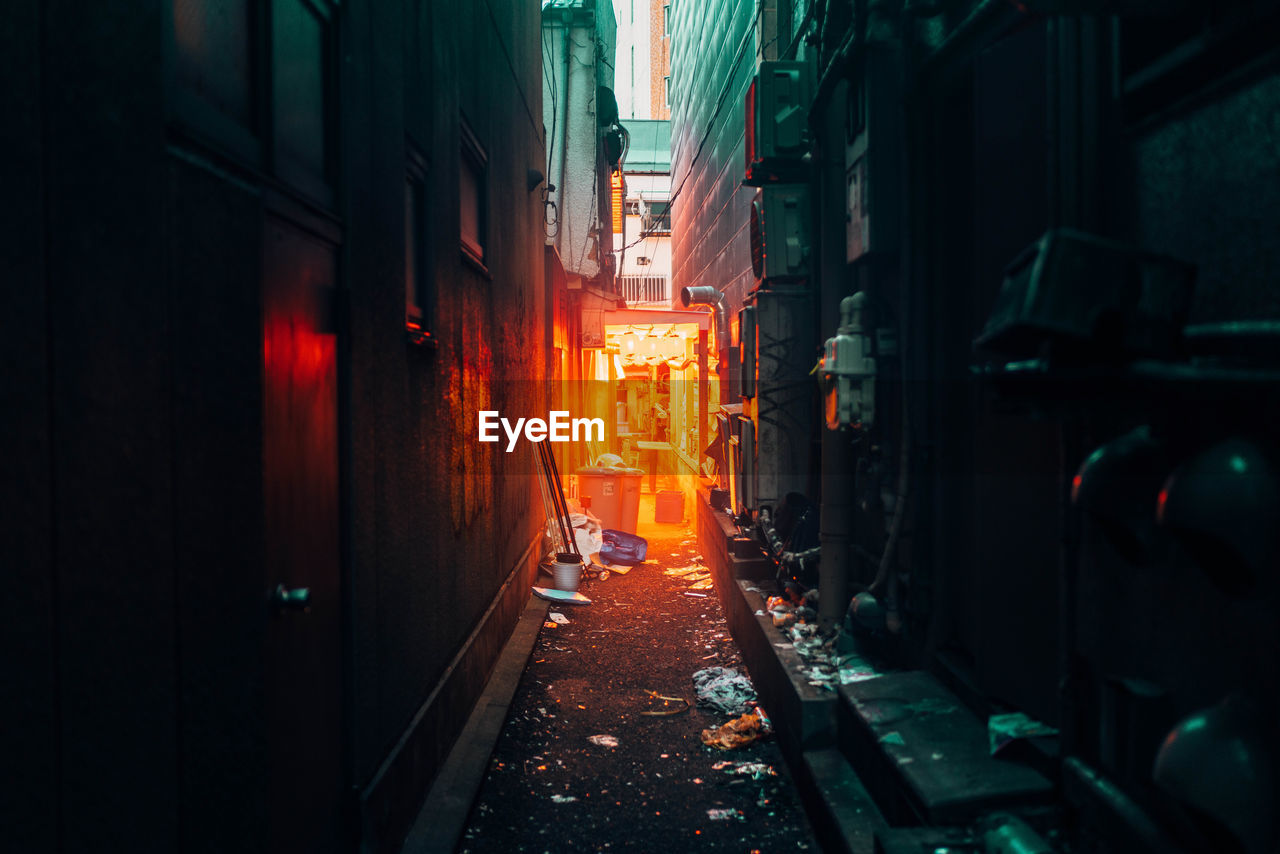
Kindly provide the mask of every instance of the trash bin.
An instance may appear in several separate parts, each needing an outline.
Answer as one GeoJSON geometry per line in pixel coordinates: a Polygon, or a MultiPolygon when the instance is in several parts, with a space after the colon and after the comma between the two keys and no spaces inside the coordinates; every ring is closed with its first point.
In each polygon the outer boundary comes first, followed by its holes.
{"type": "Polygon", "coordinates": [[[591,466],[578,469],[579,495],[592,514],[601,520],[603,527],[634,534],[637,528],[641,482],[644,472],[640,469],[591,466]]]}

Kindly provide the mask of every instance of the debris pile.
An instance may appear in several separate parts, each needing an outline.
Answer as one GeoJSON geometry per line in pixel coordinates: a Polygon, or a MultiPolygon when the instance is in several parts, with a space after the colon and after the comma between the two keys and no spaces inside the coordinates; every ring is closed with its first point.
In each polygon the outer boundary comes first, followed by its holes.
{"type": "Polygon", "coordinates": [[[762,762],[754,761],[746,761],[734,762],[727,760],[722,760],[712,766],[712,770],[725,771],[731,775],[748,777],[758,782],[770,777],[778,777],[777,772],[772,766],[762,762]]]}
{"type": "Polygon", "coordinates": [[[762,710],[757,708],[729,721],[718,728],[702,730],[701,740],[707,746],[723,750],[735,749],[746,745],[771,732],[771,726],[767,717],[762,710]]]}
{"type": "Polygon", "coordinates": [[[697,563],[686,566],[669,569],[664,571],[664,575],[675,577],[690,584],[688,590],[703,590],[713,588],[713,581],[711,572],[701,565],[697,563]]]}
{"type": "Polygon", "coordinates": [[[765,598],[766,610],[757,611],[756,616],[769,616],[774,624],[789,641],[776,646],[794,649],[805,663],[800,673],[810,685],[833,692],[837,686],[876,678],[889,671],[855,651],[843,649],[842,636],[838,633],[823,635],[816,622],[817,614],[818,590],[811,589],[801,594],[793,587],[788,587],[785,596],[770,595],[757,588],[750,588],[765,598]]]}
{"type": "Polygon", "coordinates": [[[753,685],[747,677],[735,670],[722,667],[710,667],[695,672],[692,677],[699,705],[710,707],[725,714],[738,715],[742,714],[756,704],[756,693],[753,685]]]}

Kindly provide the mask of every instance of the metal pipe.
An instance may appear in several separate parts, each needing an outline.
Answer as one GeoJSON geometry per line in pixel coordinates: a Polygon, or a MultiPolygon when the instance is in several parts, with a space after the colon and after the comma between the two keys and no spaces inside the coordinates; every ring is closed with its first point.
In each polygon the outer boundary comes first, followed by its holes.
{"type": "Polygon", "coordinates": [[[730,348],[730,332],[727,320],[727,306],[724,294],[714,287],[710,286],[687,286],[681,289],[681,303],[686,307],[693,305],[707,305],[713,308],[717,349],[722,359],[730,348]]]}
{"type": "MultiPolygon", "coordinates": [[[[855,517],[854,467],[855,457],[851,434],[844,430],[822,429],[819,535],[819,624],[824,633],[840,629],[850,602],[850,573],[855,517]]],[[[844,233],[845,200],[842,193],[823,192],[820,205],[824,226],[819,233],[820,258],[819,275],[821,317],[830,317],[847,293],[851,282],[845,266],[844,233]]],[[[844,187],[844,149],[843,106],[815,105],[816,112],[809,114],[820,134],[822,156],[819,160],[821,183],[826,188],[844,187]]]]}
{"type": "MultiPolygon", "coordinates": [[[[803,575],[807,563],[820,557],[821,546],[813,547],[801,552],[789,551],[777,532],[771,511],[768,507],[762,507],[758,512],[758,524],[766,542],[767,549],[776,566],[794,574],[803,575]]],[[[804,517],[797,521],[797,527],[804,517]]]]}
{"type": "Polygon", "coordinates": [[[569,214],[566,202],[566,179],[568,168],[568,141],[571,135],[568,126],[571,89],[570,79],[571,75],[570,47],[571,43],[570,25],[568,17],[562,17],[563,88],[559,93],[559,116],[556,120],[558,124],[560,149],[557,170],[556,191],[558,195],[558,206],[556,222],[556,247],[563,252],[564,243],[560,238],[562,227],[569,214]]]}
{"type": "Polygon", "coordinates": [[[849,570],[854,500],[853,475],[854,456],[848,432],[823,430],[821,451],[822,459],[819,573],[819,621],[823,630],[840,627],[849,604],[849,570]]]}

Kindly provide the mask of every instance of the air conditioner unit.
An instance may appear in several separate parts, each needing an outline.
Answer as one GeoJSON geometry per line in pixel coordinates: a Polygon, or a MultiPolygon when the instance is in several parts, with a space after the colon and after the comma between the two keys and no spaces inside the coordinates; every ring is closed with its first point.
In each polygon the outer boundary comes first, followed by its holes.
{"type": "Polygon", "coordinates": [[[788,281],[806,278],[810,275],[811,238],[810,197],[808,186],[803,184],[765,186],[752,203],[749,224],[753,272],[758,279],[788,281]]]}
{"type": "Polygon", "coordinates": [[[792,61],[761,62],[758,72],[749,87],[746,99],[745,184],[757,186],[787,180],[795,181],[803,177],[805,165],[802,159],[808,152],[810,145],[807,115],[812,96],[808,63],[792,61]]]}
{"type": "Polygon", "coordinates": [[[1131,358],[1137,356],[1168,358],[1176,356],[1181,346],[1182,329],[1190,312],[1196,269],[1190,264],[1116,241],[1068,229],[1052,229],[1016,257],[1005,270],[1003,286],[976,346],[1008,358],[1031,358],[1042,352],[1046,343],[1053,342],[1060,354],[1066,348],[1078,356],[1101,360],[1131,358]]]}

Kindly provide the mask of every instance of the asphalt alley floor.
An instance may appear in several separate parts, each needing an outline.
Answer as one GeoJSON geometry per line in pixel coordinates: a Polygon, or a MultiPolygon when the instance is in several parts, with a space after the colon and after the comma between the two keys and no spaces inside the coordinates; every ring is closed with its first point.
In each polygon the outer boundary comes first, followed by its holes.
{"type": "MultiPolygon", "coordinates": [[[[732,716],[697,706],[691,674],[705,667],[722,666],[745,672],[739,651],[731,638],[714,589],[690,590],[690,581],[664,574],[664,570],[692,565],[698,553],[692,529],[683,525],[642,525],[640,534],[649,540],[648,557],[658,559],[602,581],[585,577],[579,590],[594,601],[590,606],[550,606],[569,622],[543,626],[518,687],[458,850],[464,852],[580,852],[599,851],[782,852],[819,850],[777,744],[769,738],[727,752],[702,745],[700,732],[731,720],[732,716]],[[658,700],[645,692],[688,699],[689,710],[661,717],[641,714],[683,708],[683,703],[658,700]],[[776,776],[756,767],[753,773],[734,773],[743,762],[764,763],[776,776]]],[[[550,577],[542,575],[539,583],[551,586],[550,577]]]]}

